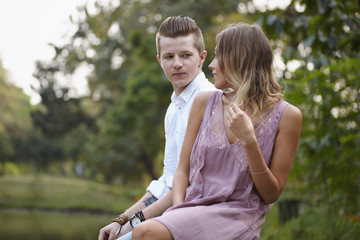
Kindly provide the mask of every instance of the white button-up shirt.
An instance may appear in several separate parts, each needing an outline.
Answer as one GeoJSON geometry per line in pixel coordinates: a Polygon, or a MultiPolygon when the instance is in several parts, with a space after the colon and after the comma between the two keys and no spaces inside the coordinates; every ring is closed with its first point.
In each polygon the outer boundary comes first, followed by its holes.
{"type": "Polygon", "coordinates": [[[216,90],[215,86],[206,79],[205,75],[202,71],[177,97],[174,91],[171,97],[171,102],[167,110],[165,117],[165,149],[163,175],[157,180],[153,180],[148,187],[146,191],[150,191],[153,195],[159,199],[169,191],[172,187],[173,177],[179,161],[182,145],[186,130],[191,107],[196,95],[201,91],[216,90]]]}

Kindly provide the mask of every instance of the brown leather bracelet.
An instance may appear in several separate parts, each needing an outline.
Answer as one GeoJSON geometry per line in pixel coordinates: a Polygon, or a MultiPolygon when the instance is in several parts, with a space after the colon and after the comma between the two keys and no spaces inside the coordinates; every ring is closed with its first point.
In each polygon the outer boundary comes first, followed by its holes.
{"type": "Polygon", "coordinates": [[[129,217],[128,216],[124,214],[120,214],[118,217],[113,219],[112,222],[116,222],[120,224],[122,226],[126,224],[129,220],[129,217]]]}

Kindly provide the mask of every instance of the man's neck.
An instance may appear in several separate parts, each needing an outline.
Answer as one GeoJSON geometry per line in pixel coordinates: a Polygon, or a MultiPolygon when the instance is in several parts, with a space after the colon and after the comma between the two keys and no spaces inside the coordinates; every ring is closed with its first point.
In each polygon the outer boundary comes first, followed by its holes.
{"type": "Polygon", "coordinates": [[[202,73],[202,72],[201,68],[198,73],[194,79],[188,83],[189,84],[184,87],[185,88],[177,89],[174,88],[174,91],[177,98],[191,83],[202,73]]]}

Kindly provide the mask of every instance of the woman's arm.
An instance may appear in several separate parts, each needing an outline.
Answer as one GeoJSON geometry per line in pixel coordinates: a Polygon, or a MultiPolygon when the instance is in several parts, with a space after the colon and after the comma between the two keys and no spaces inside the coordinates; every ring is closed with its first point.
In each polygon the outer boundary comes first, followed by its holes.
{"type": "Polygon", "coordinates": [[[162,197],[161,198],[145,208],[144,210],[143,208],[143,212],[145,219],[148,219],[156,217],[162,215],[168,208],[172,206],[172,190],[171,190],[168,192],[162,197]]]}
{"type": "Polygon", "coordinates": [[[255,186],[263,201],[267,204],[275,202],[279,197],[285,186],[292,164],[294,158],[301,133],[302,117],[301,111],[290,103],[285,109],[282,115],[277,131],[272,159],[270,168],[268,168],[264,160],[255,135],[254,128],[249,117],[241,110],[233,106],[234,113],[232,114],[234,118],[233,125],[229,127],[233,132],[243,143],[250,170],[255,186]]]}
{"type": "Polygon", "coordinates": [[[174,175],[172,192],[173,194],[173,206],[184,202],[186,189],[189,185],[190,156],[192,151],[193,145],[197,136],[203,117],[209,97],[210,97],[211,92],[201,92],[195,97],[190,113],[187,128],[182,147],[179,163],[176,170],[174,175]]]}

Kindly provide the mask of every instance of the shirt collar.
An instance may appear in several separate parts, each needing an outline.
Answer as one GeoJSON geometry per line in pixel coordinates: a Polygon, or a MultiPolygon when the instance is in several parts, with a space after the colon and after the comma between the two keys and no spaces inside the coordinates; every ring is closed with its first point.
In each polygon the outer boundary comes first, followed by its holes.
{"type": "Polygon", "coordinates": [[[206,78],[204,72],[202,72],[196,76],[192,82],[188,85],[186,87],[177,98],[175,91],[172,93],[171,100],[173,102],[177,100],[177,99],[181,99],[185,102],[188,102],[195,91],[196,91],[197,87],[200,83],[202,81],[206,80],[206,78]]]}

